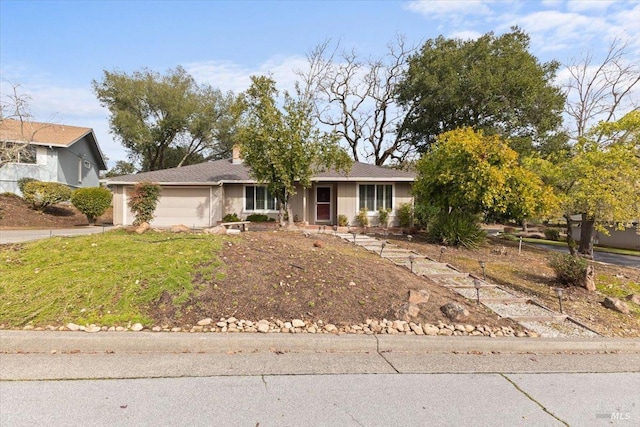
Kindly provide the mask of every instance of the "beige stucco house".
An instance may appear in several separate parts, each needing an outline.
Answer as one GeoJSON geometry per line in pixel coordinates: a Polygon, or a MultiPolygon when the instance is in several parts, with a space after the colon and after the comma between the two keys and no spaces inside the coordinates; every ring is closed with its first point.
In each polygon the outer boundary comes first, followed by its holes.
{"type": "MultiPolygon", "coordinates": [[[[109,179],[107,183],[114,193],[113,206],[114,225],[129,225],[133,223],[134,217],[128,206],[128,197],[134,185],[139,182],[148,181],[161,184],[162,192],[152,225],[161,227],[182,224],[192,227],[210,227],[221,221],[225,215],[234,213],[244,220],[250,214],[260,213],[277,218],[277,204],[263,186],[251,178],[248,167],[237,157],[232,159],[214,161],[183,167],[122,176],[109,179]]],[[[296,220],[315,225],[337,225],[338,215],[346,215],[350,223],[354,225],[354,218],[362,207],[367,208],[371,224],[376,225],[378,208],[391,209],[389,225],[398,225],[397,210],[403,203],[412,203],[411,187],[415,177],[413,173],[391,169],[363,163],[355,162],[348,174],[329,170],[315,175],[312,179],[312,187],[305,189],[299,187],[292,201],[292,210],[296,220]]]]}

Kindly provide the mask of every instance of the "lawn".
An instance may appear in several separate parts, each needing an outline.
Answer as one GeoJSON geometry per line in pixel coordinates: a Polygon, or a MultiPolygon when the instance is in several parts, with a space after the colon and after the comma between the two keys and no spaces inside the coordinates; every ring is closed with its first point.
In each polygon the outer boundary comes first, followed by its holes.
{"type": "Polygon", "coordinates": [[[173,304],[179,305],[194,292],[193,275],[196,269],[200,277],[215,276],[223,273],[217,254],[220,249],[222,240],[219,236],[197,235],[178,235],[166,233],[128,234],[122,230],[84,237],[48,239],[21,245],[0,245],[0,323],[10,327],[28,324],[62,324],[66,322],[106,324],[110,325],[131,322],[151,323],[150,319],[144,309],[164,295],[168,295],[173,304]]]}

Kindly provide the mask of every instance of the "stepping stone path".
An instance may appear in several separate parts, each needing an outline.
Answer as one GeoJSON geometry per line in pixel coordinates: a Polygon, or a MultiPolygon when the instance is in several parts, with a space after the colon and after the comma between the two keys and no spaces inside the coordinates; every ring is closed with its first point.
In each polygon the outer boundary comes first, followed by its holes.
{"type": "Polygon", "coordinates": [[[332,233],[326,232],[378,255],[412,271],[416,275],[427,277],[437,284],[448,288],[466,298],[473,300],[477,300],[477,291],[473,282],[480,279],[481,285],[479,292],[480,303],[502,317],[512,319],[528,329],[544,337],[595,337],[599,335],[566,315],[557,313],[526,297],[518,295],[513,290],[508,290],[469,274],[459,271],[449,264],[438,262],[414,251],[408,250],[366,234],[338,233],[332,233]]]}

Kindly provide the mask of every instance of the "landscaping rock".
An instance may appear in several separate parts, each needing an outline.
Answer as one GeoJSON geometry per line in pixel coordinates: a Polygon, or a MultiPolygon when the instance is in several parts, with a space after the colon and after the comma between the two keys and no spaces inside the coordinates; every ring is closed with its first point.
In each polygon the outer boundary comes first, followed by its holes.
{"type": "Polygon", "coordinates": [[[138,226],[135,230],[135,233],[140,234],[142,234],[149,230],[151,228],[149,224],[146,222],[144,222],[138,226]]]}
{"type": "Polygon", "coordinates": [[[450,302],[439,308],[445,316],[452,321],[456,322],[460,321],[469,316],[469,311],[463,306],[454,302],[450,302]]]}
{"type": "Polygon", "coordinates": [[[633,304],[640,305],[640,294],[631,294],[626,297],[626,300],[632,302],[633,304]]]}
{"type": "Polygon", "coordinates": [[[70,330],[71,331],[78,331],[80,328],[80,326],[76,324],[72,323],[68,323],[67,325],[66,323],[66,328],[70,330]]]}
{"type": "Polygon", "coordinates": [[[398,311],[397,316],[400,319],[406,322],[416,321],[420,313],[420,308],[417,304],[407,303],[402,305],[398,311]]]}
{"type": "Polygon", "coordinates": [[[181,224],[177,225],[175,225],[171,226],[170,231],[173,233],[186,233],[190,232],[190,228],[185,225],[181,224]]]}
{"type": "Polygon", "coordinates": [[[301,328],[305,327],[305,322],[299,319],[293,319],[292,322],[292,326],[295,328],[301,328]]]}
{"type": "Polygon", "coordinates": [[[595,278],[595,271],[592,265],[589,265],[586,270],[586,274],[584,280],[583,287],[589,291],[594,292],[596,291],[595,278]]]}
{"type": "Polygon", "coordinates": [[[218,235],[223,235],[227,234],[227,230],[226,227],[222,226],[216,226],[202,230],[205,234],[218,235]]]}
{"type": "Polygon", "coordinates": [[[132,325],[130,329],[133,331],[141,331],[145,328],[144,327],[143,325],[139,323],[136,323],[132,325]]]}
{"type": "Polygon", "coordinates": [[[316,240],[313,244],[314,247],[318,248],[322,248],[324,247],[324,243],[320,240],[316,240]]]}
{"type": "Polygon", "coordinates": [[[429,324],[427,324],[422,326],[423,331],[425,335],[431,336],[435,336],[438,335],[440,329],[436,326],[429,324]]]}
{"type": "Polygon", "coordinates": [[[197,325],[200,326],[208,326],[212,324],[213,320],[210,318],[206,318],[197,322],[197,325]]]}
{"type": "Polygon", "coordinates": [[[430,296],[430,294],[428,290],[415,290],[411,289],[413,290],[409,290],[409,303],[416,304],[424,304],[428,303],[430,296]]]}
{"type": "Polygon", "coordinates": [[[617,298],[610,297],[606,297],[603,303],[605,307],[618,312],[625,314],[630,314],[630,309],[626,303],[617,298]]]}

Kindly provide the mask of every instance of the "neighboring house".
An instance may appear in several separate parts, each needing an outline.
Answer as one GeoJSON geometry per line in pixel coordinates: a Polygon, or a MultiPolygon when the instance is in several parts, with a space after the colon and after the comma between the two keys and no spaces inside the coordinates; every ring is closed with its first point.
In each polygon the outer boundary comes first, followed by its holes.
{"type": "MultiPolygon", "coordinates": [[[[631,227],[628,227],[623,230],[619,230],[612,226],[605,226],[605,227],[609,234],[603,233],[598,231],[594,231],[594,244],[605,247],[636,250],[640,250],[640,226],[638,225],[638,221],[635,221],[631,227]]],[[[577,220],[573,225],[572,230],[572,236],[574,240],[579,241],[581,236],[581,220],[577,220]]]]}
{"type": "MultiPolygon", "coordinates": [[[[134,217],[128,206],[128,198],[135,183],[146,181],[161,184],[162,192],[152,225],[163,227],[180,224],[192,227],[207,227],[215,225],[227,214],[235,213],[243,219],[251,214],[258,213],[277,218],[277,203],[260,184],[250,177],[249,170],[235,151],[234,159],[220,160],[188,166],[109,178],[107,182],[114,194],[114,225],[129,225],[133,223],[134,217]]],[[[416,175],[408,172],[355,162],[349,174],[339,173],[331,170],[316,174],[312,179],[312,186],[306,190],[299,186],[291,201],[292,209],[296,221],[319,225],[336,225],[338,215],[346,215],[351,225],[355,223],[355,217],[362,206],[368,209],[371,225],[377,224],[377,209],[388,208],[392,210],[389,220],[390,225],[398,225],[397,210],[403,203],[412,203],[411,187],[416,175]]]]}
{"type": "Polygon", "coordinates": [[[0,122],[0,141],[14,143],[29,141],[28,152],[16,162],[3,165],[0,169],[0,193],[7,192],[19,193],[18,180],[22,178],[33,178],[41,181],[62,183],[74,188],[99,186],[99,172],[107,169],[105,159],[99,147],[93,130],[89,128],[34,122],[25,122],[22,128],[19,120],[5,119],[0,122]]]}

